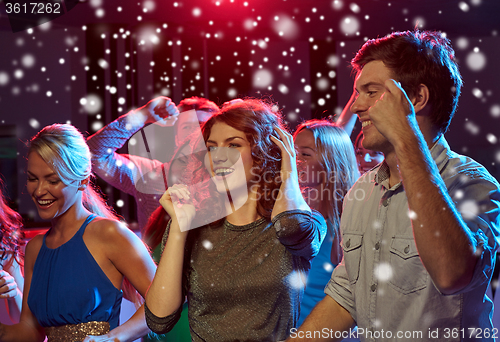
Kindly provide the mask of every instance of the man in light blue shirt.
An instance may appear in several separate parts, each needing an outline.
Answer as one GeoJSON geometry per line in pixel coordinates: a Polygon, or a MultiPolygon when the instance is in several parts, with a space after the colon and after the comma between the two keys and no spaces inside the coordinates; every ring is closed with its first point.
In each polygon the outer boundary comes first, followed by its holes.
{"type": "Polygon", "coordinates": [[[492,326],[491,318],[493,307],[491,301],[485,294],[493,272],[500,233],[500,184],[480,165],[471,159],[452,152],[443,136],[455,111],[462,84],[450,42],[438,32],[425,31],[399,32],[365,43],[351,63],[357,73],[354,86],[357,97],[351,108],[361,121],[364,138],[362,143],[365,148],[384,152],[384,162],[361,177],[346,196],[341,224],[344,260],[334,271],[325,291],[327,295],[315,308],[301,327],[290,334],[292,341],[341,340],[346,337],[357,337],[364,341],[490,341],[499,336],[498,330],[492,326]],[[357,324],[358,332],[350,331],[357,324]]]}

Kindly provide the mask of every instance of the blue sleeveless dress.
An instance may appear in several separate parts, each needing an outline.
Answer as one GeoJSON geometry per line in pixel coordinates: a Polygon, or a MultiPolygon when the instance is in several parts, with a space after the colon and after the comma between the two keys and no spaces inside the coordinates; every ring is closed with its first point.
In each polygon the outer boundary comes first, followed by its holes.
{"type": "Polygon", "coordinates": [[[95,321],[102,321],[109,322],[111,330],[119,325],[120,308],[122,299],[122,291],[115,287],[99,266],[87,248],[82,237],[86,227],[96,216],[91,214],[85,221],[77,232],[69,241],[57,248],[53,249],[48,248],[45,241],[48,231],[44,236],[42,246],[35,262],[28,299],[28,306],[42,327],[57,326],[95,321]]]}

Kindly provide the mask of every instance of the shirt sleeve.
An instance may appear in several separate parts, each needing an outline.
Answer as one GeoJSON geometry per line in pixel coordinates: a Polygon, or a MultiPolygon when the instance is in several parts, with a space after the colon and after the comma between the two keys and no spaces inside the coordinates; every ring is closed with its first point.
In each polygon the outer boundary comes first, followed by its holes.
{"type": "Polygon", "coordinates": [[[167,333],[172,330],[172,329],[179,320],[181,316],[182,310],[182,304],[175,312],[168,316],[164,317],[159,317],[155,315],[151,312],[146,304],[144,305],[145,311],[145,315],[147,326],[155,333],[159,334],[163,334],[167,333]]]}
{"type": "Polygon", "coordinates": [[[345,267],[344,259],[342,259],[341,263],[336,267],[332,273],[331,279],[326,286],[324,292],[336,301],[340,305],[350,313],[355,322],[357,318],[354,298],[347,274],[345,267]]]}
{"type": "Polygon", "coordinates": [[[139,130],[145,126],[139,122],[131,119],[135,113],[130,113],[124,115],[113,121],[91,136],[87,139],[87,143],[90,149],[92,155],[93,171],[108,183],[120,190],[134,196],[137,190],[137,183],[143,179],[145,175],[155,169],[159,169],[163,164],[157,160],[153,160],[142,157],[116,153],[119,148],[123,147],[128,140],[139,130]]]}
{"type": "Polygon", "coordinates": [[[309,260],[316,256],[319,252],[322,243],[327,233],[327,227],[324,218],[317,211],[291,210],[280,213],[273,218],[272,222],[279,240],[293,255],[299,256],[309,260]]]}
{"type": "Polygon", "coordinates": [[[469,229],[471,235],[476,242],[478,259],[472,279],[468,285],[458,293],[467,292],[483,284],[491,279],[494,270],[497,248],[498,250],[500,235],[500,186],[496,180],[482,167],[476,167],[458,171],[454,177],[453,185],[450,189],[449,193],[454,202],[457,209],[466,225],[469,229]]]}

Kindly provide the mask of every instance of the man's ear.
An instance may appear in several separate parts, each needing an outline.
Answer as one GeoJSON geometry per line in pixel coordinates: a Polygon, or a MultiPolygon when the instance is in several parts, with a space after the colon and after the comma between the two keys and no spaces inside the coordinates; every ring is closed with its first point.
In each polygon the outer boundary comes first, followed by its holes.
{"type": "Polygon", "coordinates": [[[420,111],[427,106],[429,98],[429,91],[428,87],[424,84],[420,84],[418,88],[418,91],[415,97],[411,100],[414,107],[416,113],[420,111]]]}
{"type": "Polygon", "coordinates": [[[90,177],[85,178],[87,179],[82,180],[79,187],[78,186],[78,190],[84,191],[89,184],[90,181],[90,177]]]}

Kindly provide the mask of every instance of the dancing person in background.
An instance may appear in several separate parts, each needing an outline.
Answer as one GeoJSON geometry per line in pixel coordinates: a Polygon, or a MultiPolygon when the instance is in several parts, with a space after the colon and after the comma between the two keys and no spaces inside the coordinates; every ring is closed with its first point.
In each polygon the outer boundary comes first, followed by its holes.
{"type": "MultiPolygon", "coordinates": [[[[354,148],[360,174],[363,174],[371,169],[383,161],[384,157],[383,153],[379,151],[374,151],[364,148],[362,144],[363,133],[361,130],[354,141],[354,148]]],[[[352,134],[357,116],[351,111],[351,107],[356,99],[356,93],[355,90],[339,116],[335,122],[338,126],[343,128],[349,136],[352,134]]]]}
{"type": "Polygon", "coordinates": [[[369,150],[363,147],[362,143],[363,137],[363,132],[361,131],[357,136],[355,140],[354,145],[359,172],[362,174],[372,169],[379,164],[384,160],[384,156],[382,152],[377,151],[369,150]]]}
{"type": "Polygon", "coordinates": [[[349,137],[344,129],[326,120],[310,120],[300,124],[293,135],[298,154],[297,155],[299,171],[299,181],[304,191],[306,200],[309,206],[321,213],[326,220],[328,231],[317,256],[313,260],[307,280],[304,296],[301,302],[298,325],[301,325],[304,320],[318,301],[324,298],[324,289],[330,278],[333,268],[342,260],[339,229],[343,198],[359,176],[353,146],[349,137]]]}
{"type": "Polygon", "coordinates": [[[326,233],[326,223],[319,213],[310,209],[302,196],[299,186],[293,138],[283,129],[281,115],[272,111],[272,105],[255,99],[247,99],[227,104],[201,127],[208,152],[199,157],[193,156],[186,177],[186,185],[179,184],[169,188],[159,201],[171,218],[165,237],[166,244],[155,278],[146,296],[146,320],[153,331],[164,332],[174,325],[179,313],[179,308],[187,295],[190,328],[193,341],[282,341],[296,324],[303,290],[302,274],[307,274],[312,259],[317,253],[326,233]],[[186,232],[185,227],[198,226],[200,222],[208,222],[203,226],[186,232]],[[229,199],[218,206],[217,197],[229,199]],[[209,218],[213,213],[223,213],[219,216],[209,218]]]}
{"type": "MultiPolygon", "coordinates": [[[[164,167],[167,174],[169,165],[158,160],[127,154],[120,154],[116,151],[123,147],[133,135],[148,125],[154,123],[171,125],[174,121],[174,142],[176,146],[172,146],[172,150],[176,149],[189,135],[219,109],[216,104],[204,98],[194,97],[182,100],[177,107],[168,97],[159,97],[150,101],[142,107],[119,117],[88,138],[87,142],[91,152],[94,171],[98,176],[114,187],[136,198],[137,207],[138,223],[141,230],[145,227],[149,217],[158,206],[158,200],[166,189],[137,189],[137,182],[145,178],[147,174],[159,170],[164,167]],[[190,110],[196,110],[196,116],[179,114],[190,110]]],[[[158,245],[151,245],[154,250],[158,245]]]]}
{"type": "Polygon", "coordinates": [[[0,274],[0,298],[3,298],[5,302],[5,309],[0,309],[0,311],[4,311],[10,319],[10,323],[15,323],[19,322],[22,304],[22,293],[24,285],[24,281],[22,267],[23,269],[24,256],[22,250],[24,234],[22,232],[22,220],[19,214],[10,208],[3,193],[4,187],[4,182],[0,177],[0,263],[1,267],[0,274]]]}
{"type": "Polygon", "coordinates": [[[359,338],[369,341],[427,341],[431,340],[462,341],[493,341],[494,332],[491,320],[493,305],[486,292],[493,273],[500,234],[500,184],[476,161],[451,151],[444,137],[457,106],[462,82],[450,42],[441,32],[417,30],[393,33],[384,37],[367,41],[351,62],[356,74],[354,86],[357,96],[350,109],[359,116],[362,126],[364,148],[384,152],[385,159],[379,166],[361,176],[345,198],[341,224],[344,258],[342,263],[336,267],[325,291],[327,295],[313,310],[298,331],[292,331],[290,341],[340,340],[348,336],[352,327],[357,324],[359,338]],[[327,336],[317,336],[316,331],[328,331],[327,336]]]}
{"type": "Polygon", "coordinates": [[[26,246],[24,295],[20,323],[13,325],[0,325],[0,341],[43,341],[46,334],[48,341],[132,341],[150,332],[145,323],[143,306],[126,322],[119,326],[119,318],[122,295],[121,287],[125,277],[143,297],[155,273],[155,266],[145,246],[137,236],[120,222],[91,184],[91,163],[90,152],[81,133],[71,125],[54,124],[43,129],[30,140],[27,168],[27,190],[33,200],[42,219],[51,221],[51,227],[46,234],[34,237],[26,246]]]}

